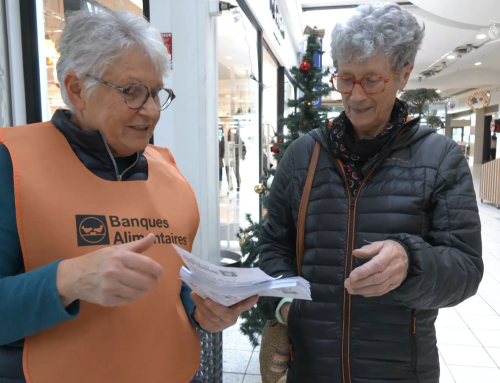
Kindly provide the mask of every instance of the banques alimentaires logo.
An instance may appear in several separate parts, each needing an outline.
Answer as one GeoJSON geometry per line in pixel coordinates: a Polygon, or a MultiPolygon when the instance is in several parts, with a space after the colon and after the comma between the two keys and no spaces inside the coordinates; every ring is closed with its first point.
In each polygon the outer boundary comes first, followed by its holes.
{"type": "Polygon", "coordinates": [[[79,246],[118,245],[135,241],[145,237],[144,232],[155,232],[155,244],[166,244],[187,245],[187,237],[174,234],[171,229],[168,220],[155,218],[126,218],[115,216],[93,215],[75,215],[78,245],[79,246]]]}

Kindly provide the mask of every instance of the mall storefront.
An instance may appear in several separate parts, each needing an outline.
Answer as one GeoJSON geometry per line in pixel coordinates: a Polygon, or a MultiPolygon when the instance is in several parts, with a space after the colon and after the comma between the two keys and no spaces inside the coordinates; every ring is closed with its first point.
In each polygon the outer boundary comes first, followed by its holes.
{"type": "MultiPolygon", "coordinates": [[[[278,8],[272,8],[276,2],[263,1],[268,8],[250,8],[246,2],[238,1],[239,7],[223,13],[218,19],[217,43],[218,87],[218,117],[220,217],[220,233],[221,249],[239,252],[239,243],[236,235],[240,227],[247,224],[245,216],[250,213],[253,220],[258,220],[262,214],[259,197],[254,191],[254,187],[259,184],[261,176],[277,165],[271,150],[272,142],[277,133],[283,132],[283,128],[279,123],[279,118],[291,112],[286,107],[286,100],[295,98],[295,91],[290,82],[288,70],[296,61],[289,62],[279,59],[271,43],[288,44],[291,37],[287,35],[286,26],[282,20],[278,8]],[[278,22],[273,25],[272,33],[265,34],[261,22],[256,16],[278,22]]],[[[292,57],[297,61],[297,54],[292,57]]]]}

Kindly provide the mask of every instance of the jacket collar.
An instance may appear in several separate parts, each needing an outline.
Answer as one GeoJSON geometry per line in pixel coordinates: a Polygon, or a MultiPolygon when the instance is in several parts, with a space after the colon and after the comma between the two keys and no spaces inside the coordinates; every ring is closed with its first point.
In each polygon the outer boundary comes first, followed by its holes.
{"type": "MultiPolygon", "coordinates": [[[[426,127],[419,127],[420,117],[416,117],[404,123],[401,129],[401,133],[393,140],[391,140],[390,147],[391,151],[405,147],[422,138],[430,134],[434,133],[434,130],[426,127]]],[[[328,119],[322,126],[308,133],[326,149],[329,150],[326,133],[328,123],[328,119]]]]}
{"type": "MultiPolygon", "coordinates": [[[[112,155],[101,131],[100,130],[88,131],[82,129],[75,123],[71,119],[71,112],[68,110],[59,109],[54,114],[51,120],[54,125],[64,136],[67,140],[77,156],[86,167],[96,175],[104,179],[111,180],[116,180],[120,178],[116,162],[112,155]]],[[[124,179],[131,179],[135,180],[142,179],[147,179],[147,162],[142,152],[137,152],[131,160],[134,165],[130,168],[126,170],[127,175],[124,179]]]]}
{"type": "Polygon", "coordinates": [[[76,145],[85,152],[95,158],[98,159],[104,163],[111,163],[112,159],[107,149],[107,145],[103,139],[101,134],[98,130],[90,131],[83,130],[75,123],[71,119],[71,113],[69,110],[59,109],[54,114],[51,120],[58,130],[63,134],[70,144],[71,146],[76,145]]]}

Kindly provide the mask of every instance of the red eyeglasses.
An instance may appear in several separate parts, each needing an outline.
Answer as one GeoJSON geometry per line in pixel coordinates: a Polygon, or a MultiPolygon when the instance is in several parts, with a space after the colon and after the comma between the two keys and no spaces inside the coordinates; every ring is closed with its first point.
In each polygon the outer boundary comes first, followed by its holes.
{"type": "Polygon", "coordinates": [[[371,95],[379,94],[385,91],[386,84],[396,77],[401,71],[397,70],[388,78],[381,75],[369,75],[363,76],[360,80],[356,80],[352,75],[332,75],[330,81],[332,84],[334,90],[342,94],[350,94],[353,90],[355,85],[359,84],[366,94],[371,95]]]}

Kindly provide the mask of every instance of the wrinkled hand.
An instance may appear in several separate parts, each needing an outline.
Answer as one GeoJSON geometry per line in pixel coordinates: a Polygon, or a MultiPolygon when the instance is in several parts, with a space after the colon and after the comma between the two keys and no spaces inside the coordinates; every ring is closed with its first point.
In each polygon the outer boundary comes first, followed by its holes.
{"type": "Polygon", "coordinates": [[[259,296],[254,296],[246,299],[230,307],[226,307],[215,302],[209,299],[203,299],[192,291],[190,295],[196,305],[194,313],[194,318],[203,329],[212,332],[218,332],[234,325],[241,314],[251,308],[257,303],[259,296]]]}
{"type": "Polygon", "coordinates": [[[62,304],[66,307],[72,302],[78,299],[104,306],[126,305],[151,291],[158,283],[163,273],[162,267],[156,262],[142,254],[154,244],[155,236],[151,234],[140,240],[121,245],[107,247],[79,257],[60,262],[57,273],[57,287],[62,304]]]}
{"type": "Polygon", "coordinates": [[[349,277],[345,282],[345,287],[350,295],[361,295],[365,297],[370,297],[381,296],[401,285],[406,277],[408,268],[408,256],[402,245],[395,241],[387,240],[386,241],[376,242],[358,249],[353,252],[354,256],[361,259],[371,259],[370,261],[352,271],[349,277]]]}

